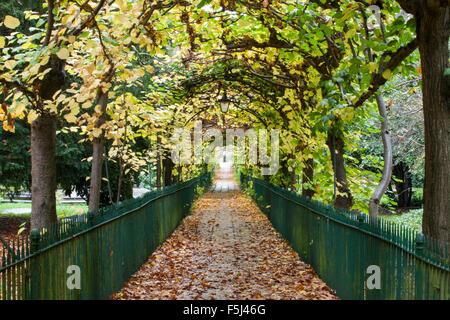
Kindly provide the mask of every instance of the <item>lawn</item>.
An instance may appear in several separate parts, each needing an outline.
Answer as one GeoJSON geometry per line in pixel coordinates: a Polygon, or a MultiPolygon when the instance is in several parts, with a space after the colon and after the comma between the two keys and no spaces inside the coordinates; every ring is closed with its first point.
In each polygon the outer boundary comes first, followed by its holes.
{"type": "MultiPolygon", "coordinates": [[[[66,203],[62,204],[57,204],[57,215],[60,217],[82,214],[87,212],[87,205],[83,203],[66,203]]],[[[26,214],[2,214],[1,212],[7,209],[22,208],[30,208],[31,213],[31,202],[2,202],[0,205],[0,216],[30,217],[30,213],[26,214]]]]}
{"type": "Polygon", "coordinates": [[[402,214],[384,215],[381,216],[381,218],[390,221],[402,224],[407,226],[419,232],[423,231],[422,230],[422,221],[423,209],[415,209],[413,210],[409,210],[409,211],[402,214]]]}

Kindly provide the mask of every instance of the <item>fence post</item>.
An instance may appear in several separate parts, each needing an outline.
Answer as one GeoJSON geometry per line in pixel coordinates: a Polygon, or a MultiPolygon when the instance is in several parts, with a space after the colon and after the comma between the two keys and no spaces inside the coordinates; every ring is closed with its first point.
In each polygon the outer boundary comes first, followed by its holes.
{"type": "MultiPolygon", "coordinates": [[[[40,256],[34,256],[30,258],[29,263],[26,271],[25,290],[25,299],[27,300],[40,298],[39,293],[40,268],[40,264],[38,260],[40,256]]],[[[41,239],[40,232],[37,228],[30,231],[30,252],[32,255],[40,251],[41,245],[41,239]]]]}
{"type": "MultiPolygon", "coordinates": [[[[368,293],[366,281],[367,260],[366,251],[367,251],[365,235],[363,232],[359,232],[359,241],[355,242],[358,247],[359,255],[359,281],[360,285],[359,292],[359,299],[364,300],[368,300],[367,293],[368,293]]],[[[357,215],[358,227],[361,231],[365,229],[365,224],[366,216],[363,212],[359,212],[357,215]]]]}
{"type": "Polygon", "coordinates": [[[425,240],[425,236],[421,233],[417,235],[415,241],[415,251],[417,255],[422,255],[423,253],[424,246],[425,240]]]}
{"type": "Polygon", "coordinates": [[[360,212],[357,217],[358,223],[359,221],[360,227],[361,227],[363,223],[364,223],[366,219],[366,215],[362,212],[360,212]]]}
{"type": "Polygon", "coordinates": [[[30,234],[30,238],[31,242],[30,246],[31,252],[32,254],[40,250],[40,234],[39,230],[35,229],[33,229],[30,234]]]}
{"type": "Polygon", "coordinates": [[[93,226],[94,218],[94,213],[90,211],[88,211],[87,216],[87,221],[89,226],[93,226]]]}
{"type": "MultiPolygon", "coordinates": [[[[419,299],[428,299],[426,291],[424,293],[424,286],[423,282],[426,281],[424,273],[425,269],[422,263],[419,259],[415,259],[415,275],[414,279],[415,285],[415,295],[414,299],[418,300],[419,299]]],[[[423,257],[423,252],[425,241],[425,237],[422,233],[418,233],[415,239],[415,252],[418,257],[423,257]]]]}

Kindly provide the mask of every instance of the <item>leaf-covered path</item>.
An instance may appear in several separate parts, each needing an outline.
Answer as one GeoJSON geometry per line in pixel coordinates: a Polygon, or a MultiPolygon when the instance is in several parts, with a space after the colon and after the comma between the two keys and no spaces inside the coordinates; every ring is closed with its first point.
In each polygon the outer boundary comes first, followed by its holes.
{"type": "Polygon", "coordinates": [[[150,256],[148,262],[132,277],[121,291],[113,295],[112,299],[337,299],[324,282],[320,280],[310,266],[302,262],[297,254],[281,237],[251,199],[238,189],[229,172],[221,171],[212,189],[196,202],[193,211],[164,243],[150,256]]]}

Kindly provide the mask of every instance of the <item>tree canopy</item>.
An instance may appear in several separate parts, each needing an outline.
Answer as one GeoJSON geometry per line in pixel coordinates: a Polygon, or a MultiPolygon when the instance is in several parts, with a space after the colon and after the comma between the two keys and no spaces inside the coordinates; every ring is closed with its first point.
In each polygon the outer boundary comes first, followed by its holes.
{"type": "MultiPolygon", "coordinates": [[[[166,163],[173,145],[169,138],[176,128],[193,128],[195,121],[231,128],[243,127],[281,129],[280,171],[270,179],[286,188],[302,189],[305,194],[348,209],[367,210],[368,199],[381,178],[381,167],[370,171],[360,163],[369,161],[364,153],[355,156],[365,136],[380,132],[379,125],[387,120],[380,107],[383,92],[391,90],[394,79],[413,82],[411,96],[422,83],[422,74],[440,77],[434,84],[424,83],[424,111],[429,111],[448,128],[449,111],[431,110],[430,95],[438,89],[440,100],[433,105],[444,106],[448,101],[443,69],[448,68],[449,3],[445,1],[354,1],[200,0],[196,1],[174,0],[169,1],[139,0],[92,1],[48,0],[43,6],[26,12],[22,21],[12,15],[6,15],[1,23],[0,55],[0,116],[4,131],[15,132],[17,120],[25,119],[31,124],[47,117],[51,120],[42,127],[32,126],[32,159],[42,159],[39,147],[33,148],[33,137],[43,137],[43,131],[52,129],[50,123],[58,123],[63,133],[76,133],[82,143],[92,142],[93,154],[85,160],[91,161],[90,190],[90,210],[97,210],[101,182],[105,143],[108,142],[107,158],[118,162],[119,176],[145,171],[153,163],[169,173],[166,185],[177,181],[172,176],[186,178],[201,169],[201,165],[177,166],[166,163]],[[225,91],[234,103],[226,114],[221,113],[217,101],[225,91]],[[433,51],[426,51],[431,40],[421,35],[427,27],[435,29],[436,39],[433,51]],[[138,149],[134,147],[142,141],[157,148],[138,149]],[[441,22],[442,29],[427,22],[434,19],[441,22]],[[19,28],[25,23],[30,26],[27,31],[19,28]],[[437,59],[442,63],[427,63],[437,59]]],[[[425,183],[426,204],[424,217],[431,217],[424,231],[448,241],[448,182],[438,180],[439,198],[432,193],[430,181],[425,183]],[[431,213],[436,207],[440,214],[431,213]]],[[[448,133],[440,136],[436,151],[429,151],[425,167],[425,179],[437,179],[437,172],[445,172],[448,165],[448,133]]],[[[431,135],[442,123],[425,117],[425,145],[432,145],[431,135]]],[[[247,165],[240,169],[256,173],[257,166],[247,165]]]]}

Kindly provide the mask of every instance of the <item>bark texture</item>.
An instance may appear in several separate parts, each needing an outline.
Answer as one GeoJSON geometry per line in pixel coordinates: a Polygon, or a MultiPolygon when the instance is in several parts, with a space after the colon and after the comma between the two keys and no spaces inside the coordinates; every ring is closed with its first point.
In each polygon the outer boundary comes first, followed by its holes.
{"type": "Polygon", "coordinates": [[[162,170],[161,165],[162,167],[161,152],[161,136],[159,132],[157,134],[157,146],[156,144],[157,150],[156,169],[156,188],[159,189],[161,188],[162,184],[161,185],[162,175],[162,170]]]}
{"type": "Polygon", "coordinates": [[[408,165],[401,161],[394,166],[393,170],[393,174],[399,181],[394,181],[394,183],[398,197],[397,198],[397,208],[406,208],[411,206],[412,194],[412,181],[410,169],[408,165]]]}
{"type": "Polygon", "coordinates": [[[328,134],[327,144],[330,151],[333,168],[336,179],[336,186],[337,190],[336,197],[334,204],[337,207],[344,209],[349,210],[353,204],[353,198],[350,190],[348,185],[348,181],[346,175],[346,171],[344,157],[344,148],[345,144],[342,138],[339,134],[335,133],[334,134],[332,129],[328,134]]]}
{"type": "Polygon", "coordinates": [[[309,183],[309,184],[313,183],[314,179],[314,158],[310,158],[305,161],[303,170],[302,181],[302,185],[304,186],[302,189],[302,195],[308,197],[312,198],[314,196],[315,192],[314,188],[310,187],[305,187],[305,185],[309,183]]]}
{"type": "Polygon", "coordinates": [[[444,75],[445,71],[449,66],[450,7],[439,7],[439,1],[422,1],[422,9],[415,14],[418,27],[419,48],[421,60],[423,83],[423,102],[425,129],[425,167],[424,200],[423,232],[445,242],[450,242],[450,118],[450,100],[447,83],[448,79],[444,75]]]}
{"type": "Polygon", "coordinates": [[[54,116],[44,113],[35,120],[31,125],[31,157],[32,163],[31,167],[32,183],[32,202],[31,225],[31,229],[40,229],[49,226],[57,221],[55,192],[56,190],[56,119],[54,116]]]}
{"type": "Polygon", "coordinates": [[[383,119],[381,123],[381,135],[383,143],[384,149],[384,162],[382,176],[380,181],[378,185],[372,195],[369,202],[369,214],[372,218],[378,216],[379,203],[380,203],[382,197],[386,191],[389,185],[391,179],[392,173],[393,157],[392,150],[392,146],[388,119],[386,107],[384,99],[382,95],[376,95],[376,99],[378,107],[379,114],[383,119]]]}
{"type": "Polygon", "coordinates": [[[165,156],[163,160],[163,172],[164,188],[173,184],[173,177],[172,172],[174,168],[174,164],[171,159],[169,154],[165,154],[165,156]]]}
{"type": "MultiPolygon", "coordinates": [[[[30,222],[32,229],[48,228],[52,224],[57,221],[56,208],[56,199],[55,195],[56,189],[56,117],[46,112],[41,112],[40,116],[31,124],[31,159],[32,163],[31,167],[32,183],[32,210],[30,222]]],[[[41,67],[41,71],[47,68],[51,69],[42,80],[36,82],[35,87],[38,88],[38,95],[41,101],[52,100],[55,92],[62,88],[65,82],[64,62],[56,56],[52,54],[47,65],[41,67]]]]}
{"type": "MultiPolygon", "coordinates": [[[[88,207],[89,211],[94,212],[98,210],[100,205],[101,182],[102,178],[102,173],[103,155],[105,144],[105,139],[103,131],[99,136],[93,139],[93,145],[92,162],[90,182],[89,205],[88,207]]],[[[101,115],[96,123],[96,127],[98,128],[105,122],[106,118],[106,110],[108,97],[108,93],[106,93],[99,89],[97,104],[101,106],[101,115]]]]}

